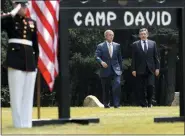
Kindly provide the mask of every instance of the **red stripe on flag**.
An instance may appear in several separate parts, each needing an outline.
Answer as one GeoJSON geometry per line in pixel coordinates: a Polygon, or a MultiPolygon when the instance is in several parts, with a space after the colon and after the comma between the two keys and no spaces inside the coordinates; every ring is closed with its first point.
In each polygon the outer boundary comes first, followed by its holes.
{"type": "Polygon", "coordinates": [[[54,32],[51,26],[48,22],[48,21],[45,16],[42,12],[38,6],[35,1],[32,1],[32,4],[35,11],[37,15],[40,19],[40,20],[46,29],[47,29],[51,36],[54,41],[54,32]]]}
{"type": "Polygon", "coordinates": [[[56,70],[55,71],[54,76],[55,78],[58,74],[56,70]]]}
{"type": "Polygon", "coordinates": [[[45,3],[53,18],[55,25],[55,30],[57,34],[58,32],[58,22],[56,16],[56,12],[51,3],[49,2],[51,1],[46,1],[45,3]]]}
{"type": "Polygon", "coordinates": [[[29,17],[30,17],[30,12],[28,8],[27,8],[26,12],[26,16],[29,17]]]}
{"type": "Polygon", "coordinates": [[[54,62],[54,59],[53,54],[51,50],[48,46],[48,45],[45,41],[43,37],[40,33],[39,31],[37,35],[38,35],[38,40],[45,53],[48,57],[51,62],[54,62]]]}
{"type": "Polygon", "coordinates": [[[48,84],[52,82],[52,80],[51,76],[49,72],[40,58],[39,56],[38,62],[38,66],[43,76],[47,83],[48,84]]]}
{"type": "MultiPolygon", "coordinates": [[[[52,4],[48,1],[45,2],[45,3],[53,18],[55,26],[55,31],[57,35],[58,31],[58,23],[56,15],[56,13],[55,9],[54,9],[52,4]]],[[[53,56],[55,61],[55,57],[58,57],[55,55],[59,53],[56,53],[59,51],[56,51],[58,50],[54,51],[53,56]]],[[[55,71],[54,76],[56,77],[58,74],[55,68],[55,71]]],[[[58,42],[58,38],[57,36],[57,40],[58,42]]]]}
{"type": "MultiPolygon", "coordinates": [[[[56,16],[56,12],[54,8],[53,7],[53,6],[50,1],[46,1],[45,4],[48,9],[50,12],[53,18],[55,27],[55,32],[57,35],[58,31],[58,22],[56,16]]],[[[57,54],[54,50],[53,55],[54,60],[55,60],[56,54],[57,54]]],[[[57,40],[58,42],[58,38],[57,36],[57,40]]],[[[54,40],[53,43],[54,45],[54,40]]]]}

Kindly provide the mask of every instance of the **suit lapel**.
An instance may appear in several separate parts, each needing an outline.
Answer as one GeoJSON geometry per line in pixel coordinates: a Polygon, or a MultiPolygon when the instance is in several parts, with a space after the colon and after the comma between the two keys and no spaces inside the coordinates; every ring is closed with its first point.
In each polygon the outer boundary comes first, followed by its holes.
{"type": "Polygon", "coordinates": [[[150,52],[151,48],[150,49],[151,45],[150,47],[151,44],[149,40],[148,41],[148,47],[147,54],[150,52]]]}
{"type": "Polygon", "coordinates": [[[116,46],[115,45],[113,41],[112,43],[113,48],[112,51],[112,57],[113,57],[116,46]]]}
{"type": "Polygon", "coordinates": [[[144,53],[141,43],[141,39],[138,44],[138,46],[140,50],[140,51],[144,53]]]}
{"type": "Polygon", "coordinates": [[[110,57],[109,52],[109,50],[107,46],[107,42],[104,42],[104,46],[108,56],[110,57]]]}

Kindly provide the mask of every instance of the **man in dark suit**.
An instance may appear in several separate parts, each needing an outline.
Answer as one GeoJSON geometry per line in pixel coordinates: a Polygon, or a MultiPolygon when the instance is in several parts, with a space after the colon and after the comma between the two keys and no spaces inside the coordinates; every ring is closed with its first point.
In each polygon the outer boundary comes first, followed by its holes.
{"type": "Polygon", "coordinates": [[[113,42],[114,34],[115,33],[111,30],[106,30],[104,34],[106,41],[98,45],[96,50],[95,55],[97,62],[101,65],[100,74],[103,91],[103,103],[105,108],[110,108],[110,95],[111,83],[112,85],[113,103],[115,108],[118,108],[120,103],[120,98],[121,88],[120,83],[122,71],[122,58],[121,53],[120,44],[113,42]],[[111,82],[112,81],[114,82],[111,82]]]}
{"type": "Polygon", "coordinates": [[[140,29],[139,34],[139,36],[141,40],[134,42],[132,48],[133,48],[132,52],[132,75],[137,78],[136,79],[139,99],[140,101],[140,105],[143,107],[152,107],[152,98],[154,89],[155,77],[159,75],[160,62],[159,61],[158,54],[156,46],[156,42],[147,39],[148,37],[148,30],[145,28],[142,29],[140,29]]]}
{"type": "Polygon", "coordinates": [[[26,8],[27,8],[25,0],[14,0],[13,4],[15,8],[9,13],[1,15],[2,30],[5,30],[7,33],[9,38],[8,43],[8,48],[6,62],[6,66],[8,70],[8,81],[10,93],[10,102],[12,113],[13,123],[14,127],[19,128],[32,128],[32,115],[33,97],[36,77],[37,69],[37,65],[39,53],[37,38],[37,33],[36,22],[30,18],[26,18],[26,8]]]}

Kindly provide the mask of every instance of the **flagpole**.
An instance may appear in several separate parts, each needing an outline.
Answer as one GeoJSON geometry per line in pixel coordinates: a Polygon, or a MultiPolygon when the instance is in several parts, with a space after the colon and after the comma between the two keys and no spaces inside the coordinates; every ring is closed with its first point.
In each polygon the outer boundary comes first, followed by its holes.
{"type": "Polygon", "coordinates": [[[41,86],[40,88],[41,84],[41,77],[40,72],[38,69],[37,80],[37,116],[39,120],[40,118],[40,92],[41,86]]]}

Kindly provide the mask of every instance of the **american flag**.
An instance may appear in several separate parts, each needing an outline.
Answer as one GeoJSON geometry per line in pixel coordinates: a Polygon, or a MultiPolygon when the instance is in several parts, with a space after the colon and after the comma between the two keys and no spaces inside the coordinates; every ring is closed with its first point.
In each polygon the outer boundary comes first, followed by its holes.
{"type": "Polygon", "coordinates": [[[41,0],[33,0],[28,2],[28,10],[27,15],[36,21],[37,25],[38,35],[38,42],[40,54],[39,53],[38,67],[42,75],[47,83],[49,87],[50,91],[52,91],[54,84],[55,78],[58,74],[59,73],[57,56],[58,48],[58,32],[59,12],[59,0],[45,0],[47,1],[41,0]]]}

